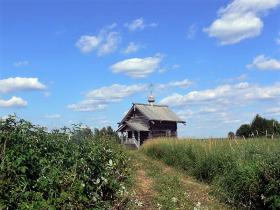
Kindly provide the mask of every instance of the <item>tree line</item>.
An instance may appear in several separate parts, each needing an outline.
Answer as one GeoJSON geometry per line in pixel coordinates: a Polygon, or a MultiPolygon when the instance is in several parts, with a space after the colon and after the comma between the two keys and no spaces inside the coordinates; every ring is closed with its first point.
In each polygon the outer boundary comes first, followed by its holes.
{"type": "MultiPolygon", "coordinates": [[[[280,136],[280,124],[277,120],[273,119],[267,119],[263,117],[261,117],[258,113],[254,118],[252,122],[249,124],[242,124],[237,130],[235,134],[238,137],[246,138],[251,137],[264,137],[273,138],[277,136],[280,136]]],[[[228,136],[232,136],[233,132],[229,132],[228,136]]]]}

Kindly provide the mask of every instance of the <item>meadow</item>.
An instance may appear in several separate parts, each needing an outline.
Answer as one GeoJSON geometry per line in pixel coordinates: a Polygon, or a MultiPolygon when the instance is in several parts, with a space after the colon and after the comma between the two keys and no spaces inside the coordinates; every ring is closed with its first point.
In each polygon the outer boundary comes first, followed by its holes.
{"type": "Polygon", "coordinates": [[[211,186],[211,194],[221,201],[237,208],[252,209],[280,209],[280,139],[274,139],[274,140],[263,138],[244,140],[192,140],[186,139],[184,140],[159,138],[154,140],[149,141],[141,148],[141,152],[154,159],[160,160],[166,164],[176,168],[182,171],[187,175],[193,176],[198,180],[207,183],[211,186]]]}
{"type": "Polygon", "coordinates": [[[280,209],[280,139],[276,139],[222,140],[191,140],[167,139],[161,138],[147,141],[139,151],[129,151],[120,145],[118,136],[111,128],[95,129],[94,132],[87,128],[76,125],[70,128],[65,128],[48,131],[43,127],[35,125],[27,121],[12,116],[0,122],[0,209],[144,209],[203,209],[230,209],[234,206],[238,209],[280,209]]]}

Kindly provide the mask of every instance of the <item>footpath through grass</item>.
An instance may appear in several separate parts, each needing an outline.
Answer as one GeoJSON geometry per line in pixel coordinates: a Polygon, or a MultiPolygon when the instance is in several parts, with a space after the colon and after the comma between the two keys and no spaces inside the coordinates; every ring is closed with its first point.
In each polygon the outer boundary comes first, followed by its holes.
{"type": "Polygon", "coordinates": [[[230,209],[219,202],[209,195],[209,186],[194,180],[180,172],[158,161],[152,159],[140,152],[130,152],[133,158],[135,170],[135,187],[132,191],[132,206],[128,207],[128,209],[141,209],[145,210],[164,209],[230,209]]]}
{"type": "Polygon", "coordinates": [[[198,180],[208,183],[212,186],[212,192],[216,197],[224,202],[241,209],[280,209],[280,140],[258,139],[233,141],[221,140],[187,140],[165,139],[150,140],[142,147],[141,152],[156,160],[160,160],[168,165],[183,171],[185,175],[190,175],[198,180]]]}

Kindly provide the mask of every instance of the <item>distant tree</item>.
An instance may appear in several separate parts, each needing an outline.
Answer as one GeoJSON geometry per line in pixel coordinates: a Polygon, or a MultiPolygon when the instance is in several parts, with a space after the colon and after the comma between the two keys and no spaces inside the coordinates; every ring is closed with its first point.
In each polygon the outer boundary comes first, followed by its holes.
{"type": "Polygon", "coordinates": [[[273,119],[272,118],[273,131],[272,138],[276,136],[280,136],[280,123],[277,121],[273,119]]]}
{"type": "Polygon", "coordinates": [[[104,127],[100,129],[95,128],[94,131],[94,137],[99,138],[101,138],[105,140],[112,140],[118,142],[120,142],[120,139],[117,133],[117,132],[114,131],[111,126],[106,126],[108,127],[104,127]]]}
{"type": "Polygon", "coordinates": [[[233,138],[234,140],[235,136],[234,132],[230,131],[228,134],[228,139],[232,140],[233,138]]]}
{"type": "Polygon", "coordinates": [[[238,128],[236,132],[236,136],[241,137],[246,137],[246,138],[250,136],[251,132],[251,126],[248,124],[244,124],[239,127],[241,128],[238,128]]]}
{"type": "Polygon", "coordinates": [[[253,136],[255,137],[260,136],[258,137],[265,136],[270,137],[272,138],[276,136],[280,136],[280,125],[278,121],[273,119],[266,119],[257,114],[254,118],[251,124],[244,124],[240,126],[236,132],[236,136],[243,137],[243,136],[246,137],[253,136]]]}
{"type": "Polygon", "coordinates": [[[75,125],[74,123],[73,128],[71,132],[71,139],[76,142],[80,142],[86,139],[91,138],[93,137],[93,133],[92,131],[89,127],[85,127],[80,124],[75,125]]]}
{"type": "Polygon", "coordinates": [[[267,132],[272,133],[273,133],[273,129],[272,120],[271,122],[268,120],[264,118],[257,114],[253,120],[251,124],[251,129],[252,133],[256,136],[265,136],[267,132]]]}

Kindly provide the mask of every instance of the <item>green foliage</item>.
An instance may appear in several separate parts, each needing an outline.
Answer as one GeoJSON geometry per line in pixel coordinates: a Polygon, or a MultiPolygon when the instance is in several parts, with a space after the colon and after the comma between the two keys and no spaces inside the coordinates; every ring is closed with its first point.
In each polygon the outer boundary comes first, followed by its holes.
{"type": "Polygon", "coordinates": [[[104,127],[101,129],[99,129],[95,128],[94,131],[94,136],[98,137],[99,138],[108,139],[108,138],[112,141],[119,143],[120,143],[120,139],[117,133],[113,130],[111,126],[107,126],[109,127],[104,127]]]}
{"type": "Polygon", "coordinates": [[[251,124],[244,124],[239,127],[236,132],[236,136],[242,137],[246,137],[246,138],[251,136],[254,137],[254,136],[258,137],[267,136],[271,137],[280,136],[280,123],[277,121],[273,119],[269,120],[264,118],[259,115],[256,115],[251,124]]]}
{"type": "Polygon", "coordinates": [[[257,209],[280,209],[280,143],[279,139],[272,140],[264,139],[255,139],[253,140],[242,140],[238,141],[226,140],[172,140],[155,140],[148,143],[142,148],[142,152],[155,159],[159,159],[168,164],[184,170],[188,174],[193,176],[199,180],[211,183],[213,187],[213,193],[222,200],[240,208],[257,209]]]}
{"type": "Polygon", "coordinates": [[[251,134],[251,128],[249,124],[244,124],[239,127],[241,128],[238,128],[236,132],[236,136],[241,137],[243,137],[248,138],[251,134]]]}
{"type": "Polygon", "coordinates": [[[235,137],[235,135],[231,130],[228,134],[228,139],[234,139],[235,137]]]}
{"type": "Polygon", "coordinates": [[[266,135],[266,132],[272,134],[274,131],[273,124],[273,120],[268,120],[264,118],[263,119],[260,115],[256,115],[251,124],[251,129],[254,134],[258,136],[262,136],[266,135]]]}
{"type": "Polygon", "coordinates": [[[123,150],[107,136],[105,140],[99,136],[95,136],[90,130],[77,126],[72,129],[65,128],[58,130],[54,130],[50,133],[41,127],[32,125],[31,123],[23,120],[18,120],[13,115],[5,120],[0,120],[0,150],[1,154],[0,175],[0,209],[19,209],[109,209],[121,199],[125,190],[125,186],[129,176],[129,165],[127,156],[123,150]]]}

